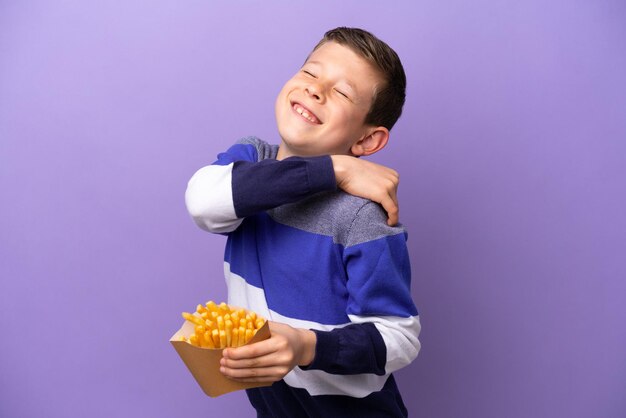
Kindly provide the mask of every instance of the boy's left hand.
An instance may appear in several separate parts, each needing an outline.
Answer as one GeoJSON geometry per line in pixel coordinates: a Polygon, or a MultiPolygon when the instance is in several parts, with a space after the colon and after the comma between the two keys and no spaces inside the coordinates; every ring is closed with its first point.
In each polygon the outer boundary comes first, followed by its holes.
{"type": "Polygon", "coordinates": [[[269,339],[245,346],[224,349],[220,370],[223,375],[237,381],[244,382],[274,382],[280,380],[296,366],[310,364],[313,360],[315,352],[316,336],[312,330],[294,328],[285,324],[269,321],[271,335],[269,339]]]}

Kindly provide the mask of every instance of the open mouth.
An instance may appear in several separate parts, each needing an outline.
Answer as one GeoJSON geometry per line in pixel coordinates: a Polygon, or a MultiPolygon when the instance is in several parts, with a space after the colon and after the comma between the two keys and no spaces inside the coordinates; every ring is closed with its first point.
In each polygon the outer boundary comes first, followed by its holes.
{"type": "Polygon", "coordinates": [[[292,109],[301,116],[308,121],[315,124],[320,124],[322,123],[314,113],[299,103],[293,101],[292,105],[292,109]]]}

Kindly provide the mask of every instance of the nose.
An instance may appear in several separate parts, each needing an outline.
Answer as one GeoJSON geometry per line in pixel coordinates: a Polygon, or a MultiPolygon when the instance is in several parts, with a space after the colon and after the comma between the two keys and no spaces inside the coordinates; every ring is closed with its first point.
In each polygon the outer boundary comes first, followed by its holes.
{"type": "Polygon", "coordinates": [[[324,91],[323,87],[318,83],[316,82],[311,82],[305,89],[306,94],[314,100],[321,103],[323,102],[325,98],[324,91]]]}

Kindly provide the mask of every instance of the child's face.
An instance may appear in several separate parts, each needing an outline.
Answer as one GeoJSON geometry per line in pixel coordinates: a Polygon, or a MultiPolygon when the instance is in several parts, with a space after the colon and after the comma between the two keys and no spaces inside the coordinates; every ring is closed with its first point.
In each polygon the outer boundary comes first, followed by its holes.
{"type": "Polygon", "coordinates": [[[290,156],[311,156],[329,154],[352,154],[351,148],[354,143],[368,135],[372,127],[365,125],[364,121],[372,103],[376,86],[381,82],[381,78],[373,66],[350,49],[334,42],[327,42],[314,51],[300,70],[284,85],[277,98],[275,108],[278,129],[282,140],[278,155],[279,160],[290,156]]]}

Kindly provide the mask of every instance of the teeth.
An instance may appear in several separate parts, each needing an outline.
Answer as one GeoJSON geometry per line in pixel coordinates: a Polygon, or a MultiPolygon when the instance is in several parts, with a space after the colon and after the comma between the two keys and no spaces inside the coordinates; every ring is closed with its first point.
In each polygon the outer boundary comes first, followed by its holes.
{"type": "Polygon", "coordinates": [[[310,114],[301,106],[296,104],[295,106],[294,104],[294,110],[305,118],[313,123],[318,123],[317,118],[314,116],[310,114]]]}

